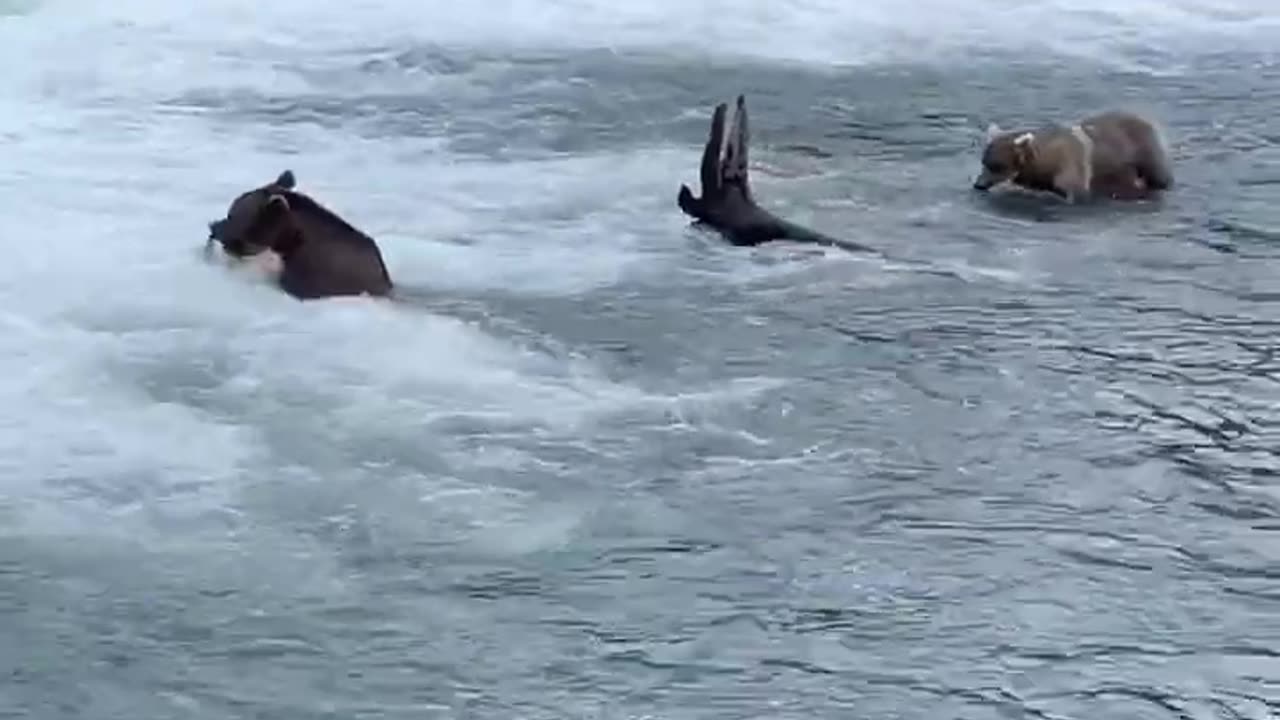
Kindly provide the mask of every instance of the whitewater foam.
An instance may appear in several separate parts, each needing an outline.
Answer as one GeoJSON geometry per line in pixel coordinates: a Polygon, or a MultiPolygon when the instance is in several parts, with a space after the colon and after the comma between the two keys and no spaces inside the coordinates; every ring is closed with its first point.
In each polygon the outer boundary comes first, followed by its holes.
{"type": "MultiPolygon", "coordinates": [[[[325,106],[325,70],[358,68],[333,86],[343,103],[360,95],[360,71],[380,93],[493,92],[486,82],[512,52],[594,48],[684,53],[727,64],[742,56],[816,65],[937,60],[975,51],[1056,52],[1108,61],[1218,47],[1271,52],[1280,14],[1273,3],[1064,0],[1030,3],[925,0],[911,5],[810,0],[747,6],[722,0],[701,3],[514,0],[481,6],[384,0],[340,4],[214,0],[194,6],[133,0],[99,4],[54,0],[0,21],[0,62],[9,77],[0,89],[0,224],[7,259],[0,271],[0,378],[0,485],[6,494],[40,498],[69,512],[91,491],[108,507],[112,483],[134,488],[128,507],[192,487],[193,508],[231,507],[249,475],[272,475],[316,452],[337,463],[350,462],[359,443],[408,442],[448,427],[575,430],[624,409],[655,417],[692,402],[606,379],[591,360],[541,354],[437,313],[363,299],[299,305],[263,283],[247,282],[197,259],[207,222],[222,213],[233,196],[291,167],[303,188],[379,239],[399,283],[450,291],[567,296],[598,290],[638,274],[662,275],[687,258],[661,244],[689,241],[673,202],[674,188],[697,177],[690,146],[639,144],[624,151],[580,153],[572,157],[476,157],[425,133],[382,138],[353,118],[380,108],[325,106]],[[362,65],[434,46],[485,50],[493,63],[362,65]],[[320,102],[310,114],[288,115],[305,101],[320,102]]],[[[798,266],[755,267],[747,260],[707,280],[733,283],[798,266]]],[[[714,404],[785,381],[757,379],[758,386],[702,389],[714,404]]],[[[368,478],[370,470],[316,462],[310,472],[368,478]]],[[[87,513],[65,522],[102,527],[92,503],[87,513]]],[[[433,460],[419,460],[404,472],[430,476],[433,460]]],[[[422,441],[437,457],[459,448],[422,441]]],[[[551,520],[551,539],[571,527],[551,520]]]]}

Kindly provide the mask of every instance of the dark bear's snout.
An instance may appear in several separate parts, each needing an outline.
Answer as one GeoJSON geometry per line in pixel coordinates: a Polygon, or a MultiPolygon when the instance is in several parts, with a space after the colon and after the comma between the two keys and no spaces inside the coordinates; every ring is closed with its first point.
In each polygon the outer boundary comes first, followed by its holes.
{"type": "Polygon", "coordinates": [[[209,222],[209,236],[207,240],[207,245],[217,241],[227,254],[237,257],[241,257],[252,254],[243,238],[234,235],[228,229],[228,221],[224,219],[209,222]]]}
{"type": "Polygon", "coordinates": [[[243,195],[235,201],[225,217],[208,223],[209,234],[207,245],[218,241],[227,255],[243,259],[273,248],[288,216],[288,205],[283,196],[276,194],[269,195],[260,189],[243,195]]]}
{"type": "Polygon", "coordinates": [[[233,236],[229,228],[229,222],[226,218],[208,222],[209,233],[206,243],[206,249],[216,242],[221,246],[224,252],[233,257],[244,257],[251,254],[242,238],[233,236]]]}

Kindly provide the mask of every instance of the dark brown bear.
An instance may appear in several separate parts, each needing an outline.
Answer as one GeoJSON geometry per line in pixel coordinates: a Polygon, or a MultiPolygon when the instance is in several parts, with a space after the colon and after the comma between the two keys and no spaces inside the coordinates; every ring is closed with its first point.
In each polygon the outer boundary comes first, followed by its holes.
{"type": "Polygon", "coordinates": [[[218,241],[227,255],[242,260],[258,259],[268,252],[279,257],[278,285],[297,299],[312,299],[337,296],[362,295],[385,296],[391,293],[393,285],[375,241],[308,196],[294,190],[296,181],[292,172],[287,169],[273,182],[242,194],[231,203],[225,218],[210,223],[209,241],[218,241]]]}

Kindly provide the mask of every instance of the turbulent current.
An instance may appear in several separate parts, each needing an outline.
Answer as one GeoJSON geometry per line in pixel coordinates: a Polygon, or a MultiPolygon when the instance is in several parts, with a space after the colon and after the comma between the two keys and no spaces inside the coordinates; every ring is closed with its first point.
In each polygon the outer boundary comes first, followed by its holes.
{"type": "Polygon", "coordinates": [[[1280,716],[1280,6],[1270,0],[1185,0],[638,2],[515,0],[494,3],[0,0],[0,719],[548,719],[1274,720],[1280,716]],[[1152,115],[1168,137],[1179,184],[1159,203],[1080,206],[971,192],[984,129],[1062,121],[1117,104],[1152,115]],[[288,170],[310,194],[377,239],[404,299],[297,302],[255,277],[203,259],[206,229],[236,195],[288,170]],[[881,258],[783,243],[738,249],[689,224],[674,203],[680,183],[694,184],[712,107],[742,92],[752,112],[752,178],[759,203],[789,220],[884,251],[881,258]]]}

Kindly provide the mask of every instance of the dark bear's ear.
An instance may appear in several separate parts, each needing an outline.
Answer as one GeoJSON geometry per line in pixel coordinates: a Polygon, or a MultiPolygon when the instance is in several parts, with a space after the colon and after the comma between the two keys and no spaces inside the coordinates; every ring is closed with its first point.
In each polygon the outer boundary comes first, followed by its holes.
{"type": "Polygon", "coordinates": [[[290,206],[287,200],[283,195],[277,194],[272,194],[268,199],[261,212],[269,212],[275,214],[282,213],[286,213],[290,210],[290,206]]]}
{"type": "Polygon", "coordinates": [[[296,181],[295,177],[291,170],[286,169],[279,175],[274,184],[289,190],[295,189],[296,181]]]}
{"type": "Polygon", "coordinates": [[[293,254],[304,240],[303,235],[290,214],[290,204],[283,194],[273,194],[268,199],[257,219],[256,226],[260,228],[268,247],[285,258],[293,254]]]}

